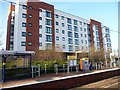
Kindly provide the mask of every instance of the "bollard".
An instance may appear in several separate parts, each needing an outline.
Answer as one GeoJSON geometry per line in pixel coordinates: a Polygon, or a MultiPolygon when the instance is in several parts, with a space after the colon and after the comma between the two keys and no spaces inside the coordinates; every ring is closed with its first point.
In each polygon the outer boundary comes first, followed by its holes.
{"type": "Polygon", "coordinates": [[[47,73],[47,69],[46,68],[47,68],[47,64],[45,64],[45,74],[47,73]]]}
{"type": "Polygon", "coordinates": [[[40,64],[38,64],[38,75],[40,78],[40,64]]]}
{"type": "Polygon", "coordinates": [[[56,64],[54,65],[55,69],[56,75],[58,74],[58,65],[56,64]]]}
{"type": "Polygon", "coordinates": [[[67,73],[71,72],[69,70],[69,64],[67,67],[67,73]]]}
{"type": "Polygon", "coordinates": [[[100,63],[98,63],[98,69],[100,69],[100,63]]]}
{"type": "Polygon", "coordinates": [[[72,73],[72,66],[70,68],[72,73]]]}
{"type": "Polygon", "coordinates": [[[65,72],[65,64],[63,64],[63,72],[65,72]]]}
{"type": "Polygon", "coordinates": [[[78,66],[79,66],[77,63],[76,68],[76,72],[80,72],[78,70],[78,66]]]}
{"type": "Polygon", "coordinates": [[[32,68],[32,79],[34,76],[34,71],[33,67],[35,66],[31,66],[32,68]]]}
{"type": "Polygon", "coordinates": [[[95,63],[95,67],[96,71],[98,68],[97,67],[97,63],[95,63]]]}

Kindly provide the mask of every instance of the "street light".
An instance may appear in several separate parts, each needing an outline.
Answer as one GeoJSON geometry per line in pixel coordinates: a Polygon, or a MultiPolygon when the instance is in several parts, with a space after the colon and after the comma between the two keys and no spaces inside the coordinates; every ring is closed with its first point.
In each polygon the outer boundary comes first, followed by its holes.
{"type": "Polygon", "coordinates": [[[120,66],[120,62],[119,55],[119,49],[118,51],[118,66],[120,66]]]}

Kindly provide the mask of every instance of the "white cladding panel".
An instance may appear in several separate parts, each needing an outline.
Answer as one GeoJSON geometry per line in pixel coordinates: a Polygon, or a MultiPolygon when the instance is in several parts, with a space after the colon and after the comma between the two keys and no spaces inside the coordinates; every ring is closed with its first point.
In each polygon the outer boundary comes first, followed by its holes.
{"type": "Polygon", "coordinates": [[[110,35],[110,29],[107,27],[102,25],[103,29],[102,27],[102,33],[103,41],[103,45],[105,52],[113,51],[112,50],[111,42],[110,35]],[[109,45],[110,45],[110,46],[109,47],[109,45]]]}
{"type": "Polygon", "coordinates": [[[52,12],[41,8],[39,8],[43,11],[41,12],[39,12],[39,26],[41,26],[43,27],[39,29],[39,34],[43,35],[41,36],[43,37],[39,37],[39,43],[41,43],[41,45],[39,45],[39,50],[43,50],[47,49],[46,44],[52,44],[52,40],[51,42],[47,42],[46,39],[46,35],[51,35],[52,37],[52,33],[47,33],[46,31],[46,27],[48,27],[52,28],[52,26],[50,25],[46,25],[46,19],[48,19],[52,21],[52,18],[50,17],[46,17],[46,11],[50,12],[50,13],[52,12]],[[41,21],[40,19],[41,16],[41,21]]]}
{"type": "Polygon", "coordinates": [[[89,50],[88,45],[89,45],[88,42],[88,37],[87,24],[89,24],[89,21],[85,19],[81,18],[77,16],[72,15],[58,10],[55,10],[55,14],[59,15],[58,16],[58,19],[56,15],[55,16],[55,40],[56,50],[59,50],[65,52],[75,52],[76,50],[75,51],[75,46],[78,46],[78,51],[85,51],[85,52],[89,50]],[[68,30],[68,27],[67,18],[70,18],[72,20],[72,24],[68,24],[72,26],[72,30],[68,30]],[[71,38],[73,40],[73,44],[69,44],[68,43],[68,38],[71,38]],[[68,37],[68,31],[71,31],[72,33],[72,37],[68,37]],[[78,44],[79,42],[79,45],[75,45],[75,39],[78,39],[79,40],[78,44]],[[71,45],[73,47],[73,51],[69,51],[69,45],[71,45]],[[79,37],[77,38],[74,37],[74,33],[79,33],[78,34],[79,37]],[[74,26],[77,26],[78,28],[78,32],[77,32],[74,30],[74,26]],[[77,20],[78,25],[74,25],[74,20],[77,20]],[[65,30],[65,34],[62,34],[62,30],[65,30]],[[56,37],[59,37],[59,40],[56,40],[56,37]],[[63,37],[65,37],[65,41],[62,40],[63,37]],[[62,20],[62,16],[64,16],[64,20],[62,20]],[[56,25],[56,22],[60,23],[58,24],[60,25],[56,25]],[[62,23],[64,23],[64,27],[62,27],[62,23]],[[56,30],[57,29],[60,31],[56,32],[56,30]],[[83,40],[83,43],[81,43],[81,40],[83,40]],[[57,48],[57,45],[59,45],[59,48],[57,48]],[[63,45],[65,45],[65,48],[63,48],[63,45]],[[82,22],[82,25],[79,23],[82,22]],[[87,40],[87,44],[85,43],[87,40]],[[84,30],[85,28],[86,30],[86,31],[84,30]],[[82,33],[82,38],[81,36],[82,33]],[[86,38],[85,36],[86,33],[86,38]],[[82,27],[82,31],[81,29],[82,27]],[[83,50],[82,48],[83,46],[83,50]]]}
{"type": "MultiPolygon", "coordinates": [[[[24,37],[22,37],[22,32],[26,32],[26,27],[22,27],[22,22],[26,23],[26,18],[24,18],[22,17],[22,13],[26,14],[26,10],[22,8],[23,7],[19,5],[15,5],[15,19],[14,32],[14,50],[21,51],[25,51],[26,50],[24,45],[23,47],[21,44],[22,41],[25,41],[26,43],[26,38],[24,37]]],[[[24,2],[17,2],[18,4],[22,4],[26,5],[26,3],[24,2]]]]}

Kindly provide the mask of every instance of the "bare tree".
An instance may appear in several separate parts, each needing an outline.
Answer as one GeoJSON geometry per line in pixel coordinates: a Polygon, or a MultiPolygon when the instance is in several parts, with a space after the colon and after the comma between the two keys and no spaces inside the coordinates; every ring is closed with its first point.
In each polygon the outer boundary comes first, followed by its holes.
{"type": "Polygon", "coordinates": [[[58,52],[54,51],[56,50],[51,50],[50,49],[46,50],[39,50],[35,51],[35,54],[34,59],[37,60],[62,60],[62,53],[58,52]]]}

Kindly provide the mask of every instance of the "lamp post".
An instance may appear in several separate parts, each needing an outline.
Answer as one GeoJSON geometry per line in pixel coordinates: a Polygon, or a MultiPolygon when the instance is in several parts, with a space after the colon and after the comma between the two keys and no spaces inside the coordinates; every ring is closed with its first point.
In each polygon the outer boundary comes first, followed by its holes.
{"type": "Polygon", "coordinates": [[[2,82],[5,82],[5,78],[6,68],[6,55],[3,55],[2,58],[2,64],[3,68],[2,73],[2,82]]]}
{"type": "Polygon", "coordinates": [[[118,51],[118,66],[120,66],[120,62],[119,55],[119,49],[118,51]]]}

